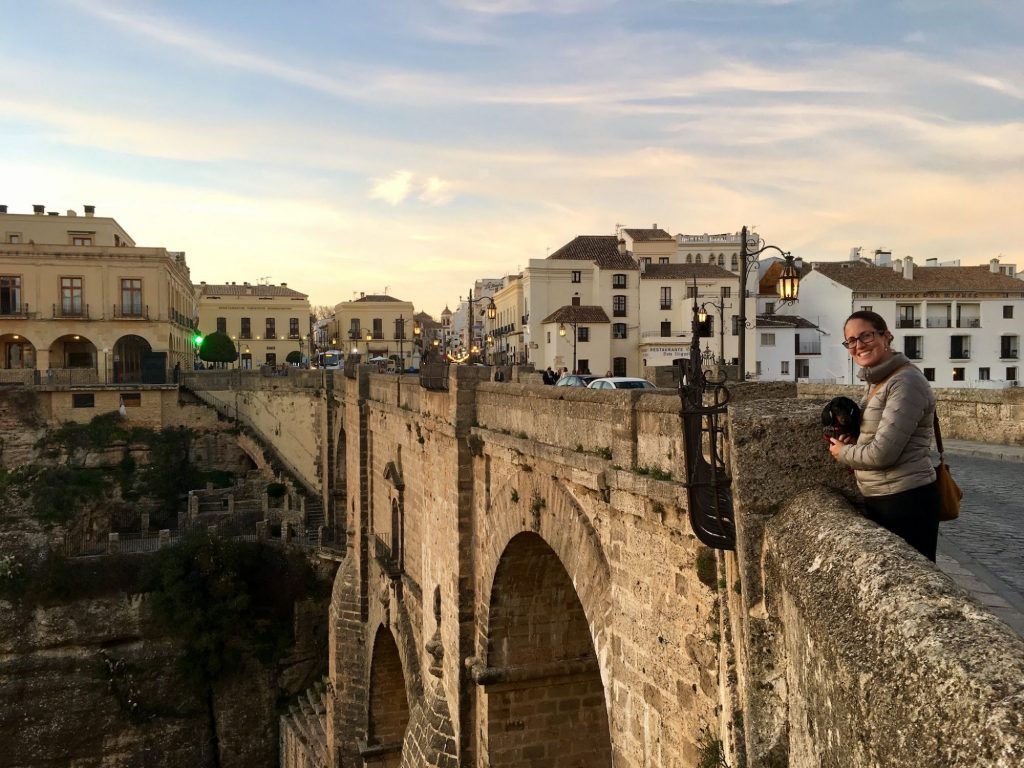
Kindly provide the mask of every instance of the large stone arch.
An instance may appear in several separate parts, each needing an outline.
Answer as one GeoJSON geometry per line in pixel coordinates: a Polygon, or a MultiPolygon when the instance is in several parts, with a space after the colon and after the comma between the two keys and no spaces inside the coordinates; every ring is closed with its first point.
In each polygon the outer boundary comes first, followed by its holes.
{"type": "Polygon", "coordinates": [[[367,742],[361,751],[365,765],[383,768],[397,768],[401,764],[403,743],[410,718],[410,704],[401,654],[393,634],[387,626],[380,624],[375,634],[369,672],[367,715],[367,742]]]}
{"type": "Polygon", "coordinates": [[[477,659],[473,674],[483,689],[477,713],[477,727],[489,766],[610,766],[610,643],[611,597],[610,570],[595,527],[560,479],[521,468],[492,492],[481,536],[478,594],[477,659]]]}
{"type": "Polygon", "coordinates": [[[56,368],[97,369],[98,359],[98,349],[95,343],[84,335],[68,333],[60,336],[53,340],[49,346],[50,368],[56,368]]]}
{"type": "Polygon", "coordinates": [[[137,383],[142,381],[143,364],[146,359],[153,354],[153,346],[148,340],[141,336],[133,334],[127,334],[119,338],[113,346],[111,369],[112,378],[114,382],[128,382],[137,383]]]}

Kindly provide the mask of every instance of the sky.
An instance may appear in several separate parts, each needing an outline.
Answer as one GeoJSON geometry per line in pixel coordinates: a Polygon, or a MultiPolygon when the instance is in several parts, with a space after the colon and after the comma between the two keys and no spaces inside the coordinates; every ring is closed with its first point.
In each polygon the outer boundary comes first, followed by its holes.
{"type": "Polygon", "coordinates": [[[808,260],[844,260],[853,246],[977,265],[997,256],[1024,268],[1024,247],[1016,230],[1024,218],[1024,2],[1009,0],[300,0],[288,3],[259,0],[0,0],[0,199],[12,213],[97,206],[97,215],[113,216],[139,244],[186,251],[194,282],[286,282],[322,305],[385,291],[435,315],[463,298],[475,279],[515,273],[580,234],[614,234],[617,225],[664,228],[673,234],[734,232],[751,225],[769,242],[808,260]]]}

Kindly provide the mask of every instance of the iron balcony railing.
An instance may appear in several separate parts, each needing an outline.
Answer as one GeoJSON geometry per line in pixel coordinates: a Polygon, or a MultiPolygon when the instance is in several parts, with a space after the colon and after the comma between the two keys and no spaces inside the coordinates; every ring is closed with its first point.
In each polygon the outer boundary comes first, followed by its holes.
{"type": "Polygon", "coordinates": [[[115,304],[113,307],[112,316],[116,319],[136,319],[149,320],[149,305],[142,306],[120,305],[115,304]]]}
{"type": "Polygon", "coordinates": [[[817,355],[821,354],[821,342],[817,340],[813,341],[805,341],[801,340],[795,344],[795,353],[799,355],[817,355]]]}
{"type": "Polygon", "coordinates": [[[981,318],[959,318],[957,325],[958,328],[981,328],[981,318]]]}
{"type": "Polygon", "coordinates": [[[897,321],[897,328],[921,328],[921,322],[920,318],[899,318],[897,321]]]}
{"type": "Polygon", "coordinates": [[[941,318],[929,317],[926,321],[926,327],[931,328],[950,328],[950,318],[941,318]]]}
{"type": "Polygon", "coordinates": [[[6,307],[0,307],[0,317],[7,319],[8,318],[35,319],[36,313],[30,312],[29,303],[22,304],[18,303],[14,304],[6,307]]]}
{"type": "Polygon", "coordinates": [[[60,304],[53,304],[53,313],[52,315],[54,319],[63,318],[90,319],[90,308],[88,304],[76,304],[72,303],[68,305],[60,304]]]}

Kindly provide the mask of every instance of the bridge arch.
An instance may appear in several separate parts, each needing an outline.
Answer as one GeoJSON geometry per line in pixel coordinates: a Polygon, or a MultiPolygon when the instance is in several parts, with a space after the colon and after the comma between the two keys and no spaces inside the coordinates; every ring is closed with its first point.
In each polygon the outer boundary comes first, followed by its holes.
{"type": "Polygon", "coordinates": [[[519,470],[491,495],[480,563],[477,681],[483,686],[477,721],[491,768],[514,765],[549,766],[611,766],[608,686],[609,679],[610,573],[597,533],[588,517],[563,484],[555,478],[519,470]]]}
{"type": "Polygon", "coordinates": [[[378,627],[374,640],[369,677],[369,689],[367,719],[367,743],[362,755],[366,765],[384,768],[397,768],[401,762],[403,741],[410,717],[410,707],[401,656],[395,639],[389,628],[383,624],[378,627]]]}

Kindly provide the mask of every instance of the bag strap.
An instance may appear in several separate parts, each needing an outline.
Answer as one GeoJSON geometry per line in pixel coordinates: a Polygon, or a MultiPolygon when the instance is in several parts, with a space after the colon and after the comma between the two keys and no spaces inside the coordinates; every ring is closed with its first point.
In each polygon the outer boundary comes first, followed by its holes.
{"type": "Polygon", "coordinates": [[[936,445],[940,456],[940,462],[944,461],[944,453],[940,427],[937,412],[933,412],[933,428],[936,445]]]}
{"type": "Polygon", "coordinates": [[[893,376],[908,365],[910,364],[905,362],[905,364],[896,369],[879,381],[872,387],[865,401],[864,408],[866,409],[871,400],[880,388],[893,376]]]}

